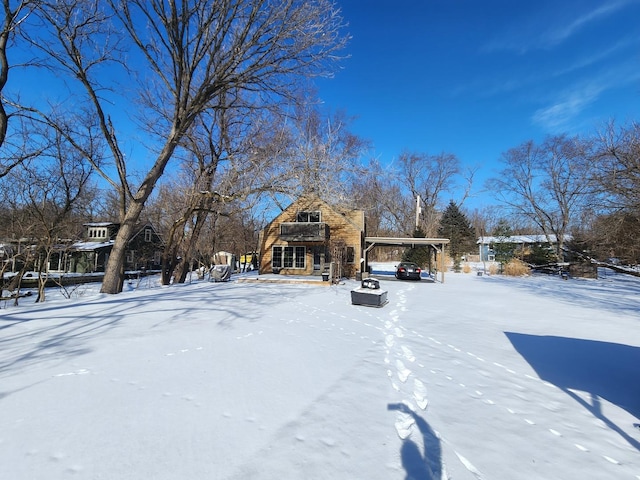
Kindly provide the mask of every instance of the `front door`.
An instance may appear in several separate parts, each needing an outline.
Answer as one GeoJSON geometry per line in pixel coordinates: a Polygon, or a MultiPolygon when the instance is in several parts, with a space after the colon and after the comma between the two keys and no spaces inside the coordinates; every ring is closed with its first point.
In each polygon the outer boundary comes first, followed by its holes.
{"type": "Polygon", "coordinates": [[[316,246],[312,247],[313,257],[313,275],[319,275],[322,273],[322,269],[324,262],[324,247],[316,246]]]}

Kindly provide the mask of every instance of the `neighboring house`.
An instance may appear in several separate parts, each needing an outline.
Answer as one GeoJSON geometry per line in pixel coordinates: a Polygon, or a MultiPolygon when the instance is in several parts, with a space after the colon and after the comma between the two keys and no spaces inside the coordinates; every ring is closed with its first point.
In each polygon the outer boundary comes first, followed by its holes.
{"type": "Polygon", "coordinates": [[[333,277],[355,277],[361,270],[361,260],[364,248],[365,226],[364,212],[360,210],[349,210],[332,206],[315,196],[307,196],[299,199],[289,206],[260,232],[259,274],[276,273],[288,275],[320,275],[329,271],[333,277]]]}
{"type": "MultiPolygon", "coordinates": [[[[515,251],[525,252],[535,246],[540,246],[549,245],[549,239],[552,245],[556,245],[557,240],[555,235],[550,235],[548,240],[545,235],[516,235],[507,237],[498,237],[490,236],[480,237],[477,242],[479,250],[480,261],[495,261],[495,254],[494,245],[502,243],[511,244],[515,246],[515,251]]],[[[564,238],[566,242],[572,238],[567,235],[564,238]]]]}
{"type": "MultiPolygon", "coordinates": [[[[77,273],[104,272],[116,236],[120,226],[118,223],[106,222],[86,223],[86,237],[84,241],[74,243],[65,253],[66,259],[64,263],[66,272],[77,273]]],[[[161,270],[162,254],[164,243],[151,224],[142,224],[129,241],[125,254],[125,270],[161,270]]]]}

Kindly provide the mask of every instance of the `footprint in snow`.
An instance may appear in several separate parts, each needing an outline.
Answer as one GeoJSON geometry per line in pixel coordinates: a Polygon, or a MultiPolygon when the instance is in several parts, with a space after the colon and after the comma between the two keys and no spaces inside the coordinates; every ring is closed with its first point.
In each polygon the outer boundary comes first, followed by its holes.
{"type": "Polygon", "coordinates": [[[428,404],[427,395],[427,391],[426,387],[423,382],[418,379],[414,379],[414,398],[419,408],[425,410],[428,404]]]}
{"type": "Polygon", "coordinates": [[[411,435],[413,426],[415,424],[415,420],[413,416],[404,412],[398,412],[396,418],[395,426],[397,434],[401,440],[405,440],[411,435]]]}
{"type": "Polygon", "coordinates": [[[411,349],[405,346],[401,346],[401,348],[403,352],[404,357],[409,361],[412,362],[414,362],[416,358],[415,357],[412,352],[411,349]]]}
{"type": "Polygon", "coordinates": [[[410,375],[412,371],[408,369],[401,360],[396,360],[396,366],[398,377],[402,383],[405,383],[410,375]]]}

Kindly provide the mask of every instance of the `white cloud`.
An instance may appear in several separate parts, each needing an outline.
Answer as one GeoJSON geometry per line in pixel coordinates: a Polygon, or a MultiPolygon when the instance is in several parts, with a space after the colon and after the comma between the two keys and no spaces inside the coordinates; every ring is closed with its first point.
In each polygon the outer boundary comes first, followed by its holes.
{"type": "Polygon", "coordinates": [[[572,125],[576,123],[581,114],[605,92],[621,88],[640,81],[640,72],[635,61],[631,61],[603,73],[585,82],[574,84],[568,87],[549,105],[535,111],[532,117],[532,122],[547,130],[552,131],[570,130],[572,125]]]}
{"type": "Polygon", "coordinates": [[[604,89],[603,87],[590,86],[578,91],[573,91],[566,97],[549,106],[537,110],[532,117],[533,123],[538,124],[546,130],[553,131],[563,130],[587,107],[597,99],[600,94],[604,89]]]}
{"type": "Polygon", "coordinates": [[[585,13],[568,23],[556,26],[555,28],[546,32],[540,39],[541,46],[550,47],[557,45],[561,43],[575,34],[587,25],[611,14],[626,6],[629,2],[625,0],[603,5],[595,9],[585,13]]]}
{"type": "Polygon", "coordinates": [[[620,0],[602,5],[585,12],[581,11],[574,12],[572,17],[566,16],[562,17],[558,11],[540,11],[538,15],[531,17],[528,22],[516,25],[502,37],[486,45],[481,49],[486,53],[500,51],[513,51],[523,54],[532,50],[547,49],[558,46],[576,34],[589,25],[595,23],[604,18],[611,15],[638,0],[620,0]]]}

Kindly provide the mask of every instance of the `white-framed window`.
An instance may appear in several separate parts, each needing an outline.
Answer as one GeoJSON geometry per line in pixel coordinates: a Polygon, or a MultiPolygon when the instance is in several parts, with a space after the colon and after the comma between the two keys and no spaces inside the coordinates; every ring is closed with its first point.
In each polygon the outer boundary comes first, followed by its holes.
{"type": "Polygon", "coordinates": [[[152,238],[152,231],[149,227],[144,230],[144,234],[145,242],[151,242],[152,238]]]}
{"type": "Polygon", "coordinates": [[[306,246],[274,246],[272,249],[272,268],[283,268],[304,269],[306,264],[306,246]]]}
{"type": "Polygon", "coordinates": [[[297,213],[296,220],[298,222],[307,222],[317,223],[321,222],[321,211],[300,211],[297,213]]]}
{"type": "Polygon", "coordinates": [[[103,228],[91,227],[88,232],[89,238],[94,239],[106,239],[107,237],[107,228],[103,228]]]}
{"type": "Polygon", "coordinates": [[[128,250],[126,253],[126,263],[129,264],[133,264],[135,259],[135,251],[133,250],[128,250]]]}

